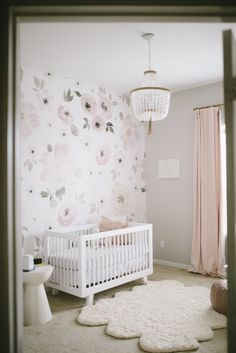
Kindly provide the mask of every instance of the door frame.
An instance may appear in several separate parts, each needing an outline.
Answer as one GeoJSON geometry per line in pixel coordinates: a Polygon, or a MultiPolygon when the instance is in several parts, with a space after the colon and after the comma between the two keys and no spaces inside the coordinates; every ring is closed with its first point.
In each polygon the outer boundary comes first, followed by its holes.
{"type": "MultiPolygon", "coordinates": [[[[38,0],[18,1],[16,6],[10,6],[15,3],[9,0],[8,4],[4,5],[0,27],[2,40],[0,44],[0,63],[2,71],[0,86],[0,152],[2,165],[0,169],[0,248],[0,276],[2,287],[0,294],[0,299],[3,307],[0,333],[1,337],[0,341],[6,353],[18,353],[22,351],[21,345],[23,328],[23,303],[22,299],[23,295],[21,263],[21,251],[19,221],[18,168],[19,154],[16,116],[18,111],[17,102],[17,88],[19,74],[17,70],[18,51],[17,44],[17,24],[20,19],[32,18],[39,20],[43,18],[50,21],[66,16],[71,19],[78,17],[84,21],[99,21],[103,22],[126,21],[143,21],[148,22],[157,20],[161,22],[236,22],[236,6],[227,6],[226,1],[215,1],[216,5],[198,6],[200,1],[191,1],[191,5],[186,7],[186,1],[171,1],[167,7],[164,1],[156,1],[159,5],[145,6],[120,6],[114,5],[104,6],[90,5],[89,1],[80,1],[81,6],[75,6],[78,1],[72,1],[68,4],[67,0],[57,1],[66,6],[57,6],[53,0],[38,0]],[[28,6],[24,6],[26,2],[28,6]]],[[[236,338],[231,333],[228,337],[228,353],[236,352],[236,338]]],[[[231,309],[228,318],[229,326],[231,322],[231,309]]],[[[235,214],[231,220],[235,224],[235,214]]],[[[235,306],[232,311],[235,316],[235,306]]],[[[202,3],[208,4],[206,0],[202,3]]],[[[233,159],[229,162],[233,164],[233,159]]],[[[122,0],[118,2],[121,5],[122,0]]]]}

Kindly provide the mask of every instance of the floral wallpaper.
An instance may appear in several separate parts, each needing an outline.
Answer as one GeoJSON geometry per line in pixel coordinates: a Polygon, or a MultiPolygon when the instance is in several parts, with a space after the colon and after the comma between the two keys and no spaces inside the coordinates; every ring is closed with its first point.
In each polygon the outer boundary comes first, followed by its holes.
{"type": "Polygon", "coordinates": [[[22,228],[25,251],[40,255],[42,250],[42,235],[46,229],[74,227],[79,224],[99,221],[102,215],[114,219],[126,219],[132,221],[146,221],[145,141],[144,126],[132,116],[129,96],[125,94],[119,94],[104,87],[89,86],[83,83],[49,73],[44,73],[31,69],[22,68],[21,73],[21,174],[22,190],[21,194],[22,210],[22,228]]]}

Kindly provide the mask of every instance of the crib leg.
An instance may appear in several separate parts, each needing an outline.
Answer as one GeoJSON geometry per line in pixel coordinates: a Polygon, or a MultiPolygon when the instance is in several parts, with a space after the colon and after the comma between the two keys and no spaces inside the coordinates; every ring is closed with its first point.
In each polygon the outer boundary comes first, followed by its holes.
{"type": "Polygon", "coordinates": [[[86,297],[86,305],[92,305],[93,304],[94,294],[90,294],[90,295],[86,297]]]}
{"type": "Polygon", "coordinates": [[[142,280],[142,284],[145,284],[146,285],[148,280],[147,277],[147,276],[144,277],[140,280],[142,280]]]}
{"type": "Polygon", "coordinates": [[[59,291],[57,289],[53,288],[52,289],[52,295],[56,296],[57,294],[58,296],[59,291]]]}

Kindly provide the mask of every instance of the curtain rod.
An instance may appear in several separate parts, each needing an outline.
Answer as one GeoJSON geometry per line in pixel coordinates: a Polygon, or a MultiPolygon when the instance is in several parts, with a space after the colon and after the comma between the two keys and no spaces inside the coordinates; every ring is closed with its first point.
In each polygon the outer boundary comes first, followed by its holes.
{"type": "Polygon", "coordinates": [[[201,107],[200,107],[195,108],[192,110],[203,109],[214,107],[222,107],[225,105],[223,104],[215,104],[217,105],[213,105],[201,107]]]}

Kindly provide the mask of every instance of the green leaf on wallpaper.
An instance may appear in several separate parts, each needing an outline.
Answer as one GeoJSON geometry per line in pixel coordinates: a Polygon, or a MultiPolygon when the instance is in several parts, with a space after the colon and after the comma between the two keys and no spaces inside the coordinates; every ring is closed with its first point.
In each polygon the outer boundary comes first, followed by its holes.
{"type": "Polygon", "coordinates": [[[40,88],[43,89],[44,87],[44,83],[43,79],[41,79],[40,88]]]}
{"type": "Polygon", "coordinates": [[[126,102],[129,106],[130,104],[130,98],[127,94],[126,96],[125,100],[126,98],[126,102]]]}
{"type": "Polygon", "coordinates": [[[58,199],[59,197],[59,200],[61,200],[63,195],[65,194],[66,189],[64,186],[60,188],[61,189],[56,190],[55,194],[58,199]]]}
{"type": "Polygon", "coordinates": [[[110,93],[109,96],[109,98],[112,102],[112,97],[110,93]]]}
{"type": "Polygon", "coordinates": [[[53,148],[52,150],[52,145],[50,144],[48,144],[47,147],[48,152],[52,152],[53,148]]]}
{"type": "Polygon", "coordinates": [[[33,164],[30,160],[27,164],[28,171],[31,172],[31,171],[33,167],[33,164]]]}
{"type": "Polygon", "coordinates": [[[76,91],[74,91],[77,96],[77,97],[81,97],[81,96],[80,92],[75,90],[76,91]]]}
{"type": "Polygon", "coordinates": [[[115,106],[119,103],[117,101],[113,101],[112,104],[113,105],[115,106]]]}
{"type": "Polygon", "coordinates": [[[97,204],[93,203],[89,205],[90,209],[90,212],[89,213],[91,214],[95,212],[96,210],[96,205],[97,204]]]}
{"type": "Polygon", "coordinates": [[[107,122],[106,127],[106,132],[109,132],[114,133],[113,124],[111,122],[107,122]]]}
{"type": "Polygon", "coordinates": [[[133,164],[131,168],[134,172],[135,174],[137,172],[137,168],[135,164],[133,164]]]}
{"type": "Polygon", "coordinates": [[[45,191],[41,191],[40,194],[41,197],[45,198],[49,196],[49,193],[45,191]]]}
{"type": "Polygon", "coordinates": [[[50,207],[55,209],[57,206],[57,201],[54,199],[52,199],[49,204],[50,207]]]}
{"type": "Polygon", "coordinates": [[[69,88],[67,92],[64,90],[64,101],[69,102],[73,100],[73,95],[71,95],[71,89],[69,88]]]}
{"type": "Polygon", "coordinates": [[[22,228],[22,230],[26,231],[30,231],[29,230],[27,227],[23,225],[22,228]]]}
{"type": "Polygon", "coordinates": [[[120,119],[123,120],[123,113],[121,111],[119,114],[120,119]]]}
{"type": "Polygon", "coordinates": [[[24,80],[23,79],[23,70],[20,66],[20,81],[24,80]]]}
{"type": "Polygon", "coordinates": [[[74,136],[78,136],[79,134],[79,129],[75,126],[77,125],[72,124],[71,127],[71,132],[74,136]]]}
{"type": "Polygon", "coordinates": [[[40,87],[40,83],[39,79],[35,76],[34,77],[34,82],[35,86],[39,88],[40,87]]]}

